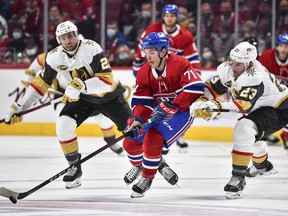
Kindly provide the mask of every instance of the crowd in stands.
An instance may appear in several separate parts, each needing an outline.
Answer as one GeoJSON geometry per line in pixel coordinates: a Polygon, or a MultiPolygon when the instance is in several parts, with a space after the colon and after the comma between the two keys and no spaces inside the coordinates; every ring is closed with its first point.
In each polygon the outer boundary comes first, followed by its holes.
{"type": "MultiPolygon", "coordinates": [[[[226,0],[203,0],[201,6],[200,48],[199,52],[202,67],[206,69],[216,67],[221,63],[226,60],[230,50],[234,47],[236,33],[240,42],[252,37],[257,40],[259,55],[272,45],[271,39],[272,25],[272,0],[259,0],[249,1],[239,0],[239,31],[234,33],[235,11],[234,1],[226,0]]],[[[43,18],[44,0],[0,0],[0,64],[23,63],[30,63],[39,53],[43,52],[43,18]]],[[[106,16],[106,23],[105,52],[112,66],[131,66],[138,39],[152,19],[152,0],[106,0],[106,16]]],[[[100,44],[100,20],[101,0],[48,0],[49,9],[48,20],[48,51],[58,46],[55,36],[56,27],[61,21],[70,20],[77,25],[79,32],[84,38],[96,40],[100,44]]],[[[161,9],[166,3],[175,4],[179,6],[178,23],[189,30],[193,35],[196,42],[197,22],[197,1],[185,0],[156,0],[156,15],[157,21],[161,21],[161,9]]],[[[288,0],[276,0],[276,35],[288,31],[288,0]]]]}

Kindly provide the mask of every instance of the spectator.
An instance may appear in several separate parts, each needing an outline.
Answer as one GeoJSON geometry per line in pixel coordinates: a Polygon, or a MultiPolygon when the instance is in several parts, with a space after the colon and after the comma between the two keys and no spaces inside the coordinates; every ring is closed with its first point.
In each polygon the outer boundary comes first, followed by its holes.
{"type": "Polygon", "coordinates": [[[129,46],[131,47],[135,47],[136,44],[134,43],[138,41],[140,35],[144,32],[145,28],[149,25],[151,21],[152,11],[152,6],[150,1],[144,1],[141,5],[141,10],[138,16],[136,17],[134,22],[133,23],[132,28],[126,36],[126,37],[129,42],[129,46]]]}
{"type": "Polygon", "coordinates": [[[12,40],[7,44],[7,48],[13,48],[15,51],[15,53],[23,52],[25,48],[27,42],[30,37],[30,35],[24,32],[23,29],[22,24],[18,23],[14,23],[12,26],[12,40]]]}
{"type": "MultiPolygon", "coordinates": [[[[258,7],[258,11],[252,15],[252,19],[256,24],[256,31],[258,35],[259,36],[266,37],[268,32],[271,32],[271,16],[272,18],[271,11],[271,4],[270,6],[267,0],[264,0],[260,2],[258,7]]],[[[264,39],[265,41],[265,38],[264,39]]]]}
{"type": "Polygon", "coordinates": [[[235,15],[233,11],[233,9],[231,1],[227,0],[222,0],[220,4],[220,14],[217,16],[213,25],[214,26],[213,31],[215,34],[219,33],[219,30],[218,30],[220,23],[225,22],[229,24],[229,30],[231,33],[234,32],[234,29],[235,15]]]}
{"type": "Polygon", "coordinates": [[[5,52],[4,51],[11,39],[8,36],[8,28],[7,30],[1,21],[0,22],[0,53],[1,51],[5,52]]]}
{"type": "Polygon", "coordinates": [[[35,38],[37,37],[39,39],[40,32],[40,28],[43,21],[42,4],[43,3],[39,0],[25,0],[26,5],[26,9],[24,13],[19,15],[18,23],[19,21],[21,24],[22,22],[24,31],[30,35],[31,36],[35,38]]]}
{"type": "Polygon", "coordinates": [[[217,58],[218,62],[221,63],[227,60],[227,58],[229,55],[230,51],[234,46],[235,39],[234,34],[231,34],[230,27],[230,23],[225,21],[224,21],[220,23],[219,24],[218,28],[219,32],[219,35],[217,35],[215,40],[214,43],[214,48],[217,58]]]}
{"type": "Polygon", "coordinates": [[[249,39],[249,38],[256,41],[254,42],[257,43],[258,56],[259,55],[261,55],[266,49],[266,44],[264,40],[263,40],[261,36],[258,37],[256,33],[256,26],[255,22],[251,21],[252,20],[247,20],[244,24],[242,30],[243,30],[242,34],[242,38],[241,36],[240,41],[248,41],[249,43],[251,42],[247,40],[249,39]]]}
{"type": "Polygon", "coordinates": [[[106,31],[105,50],[106,55],[109,61],[110,62],[114,61],[115,55],[116,47],[122,44],[127,44],[126,38],[125,38],[123,33],[120,30],[119,32],[118,24],[116,20],[109,20],[107,24],[106,31]]]}
{"type": "Polygon", "coordinates": [[[212,40],[211,35],[213,30],[213,26],[215,21],[215,17],[213,13],[213,11],[210,4],[207,2],[206,2],[201,5],[201,37],[206,38],[206,40],[210,41],[212,40]]]}
{"type": "Polygon", "coordinates": [[[178,20],[179,25],[185,28],[187,28],[188,24],[194,21],[194,18],[192,17],[192,13],[188,13],[188,10],[184,7],[179,7],[178,20]]]}
{"type": "Polygon", "coordinates": [[[134,57],[130,50],[130,48],[125,44],[121,44],[116,48],[115,57],[114,61],[110,62],[110,65],[113,66],[132,66],[132,62],[134,57]]]}
{"type": "Polygon", "coordinates": [[[277,20],[276,33],[278,34],[283,33],[287,33],[288,31],[288,0],[280,0],[278,10],[277,16],[277,20]]]}
{"type": "Polygon", "coordinates": [[[70,0],[59,0],[58,3],[59,7],[62,8],[63,16],[68,18],[64,20],[72,20],[77,26],[79,31],[84,37],[85,38],[94,40],[96,34],[96,30],[95,26],[96,22],[97,19],[101,19],[96,15],[100,13],[95,13],[95,2],[92,0],[72,0],[72,4],[70,0]]]}
{"type": "Polygon", "coordinates": [[[48,29],[48,50],[54,49],[53,48],[58,46],[58,43],[56,39],[55,33],[57,25],[62,22],[66,20],[63,16],[60,7],[56,4],[52,4],[52,5],[49,10],[49,14],[48,29]]]}
{"type": "Polygon", "coordinates": [[[27,43],[24,50],[23,55],[27,56],[28,59],[29,57],[29,61],[28,63],[32,62],[42,51],[41,49],[40,51],[38,44],[40,43],[36,40],[38,39],[30,38],[27,42],[27,43]]]}
{"type": "Polygon", "coordinates": [[[202,68],[207,69],[216,68],[218,66],[218,62],[216,58],[214,57],[216,56],[214,52],[207,46],[206,46],[202,48],[202,52],[201,65],[202,68]]]}

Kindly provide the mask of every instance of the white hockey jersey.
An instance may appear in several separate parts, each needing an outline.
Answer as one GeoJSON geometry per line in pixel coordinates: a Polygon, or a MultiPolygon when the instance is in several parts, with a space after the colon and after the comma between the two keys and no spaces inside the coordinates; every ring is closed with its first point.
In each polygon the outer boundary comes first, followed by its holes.
{"type": "MultiPolygon", "coordinates": [[[[286,86],[280,85],[278,81],[273,74],[270,74],[265,67],[262,66],[261,63],[256,60],[254,63],[253,67],[246,70],[235,80],[231,66],[226,61],[217,67],[218,74],[212,80],[205,84],[207,88],[205,88],[205,94],[210,98],[214,98],[221,94],[228,89],[230,90],[233,98],[233,100],[228,102],[222,102],[222,108],[225,109],[244,110],[248,112],[251,112],[261,107],[273,107],[279,109],[287,108],[288,104],[288,90],[286,86]]],[[[217,117],[224,118],[238,117],[240,116],[230,113],[222,113],[217,117]]]]}

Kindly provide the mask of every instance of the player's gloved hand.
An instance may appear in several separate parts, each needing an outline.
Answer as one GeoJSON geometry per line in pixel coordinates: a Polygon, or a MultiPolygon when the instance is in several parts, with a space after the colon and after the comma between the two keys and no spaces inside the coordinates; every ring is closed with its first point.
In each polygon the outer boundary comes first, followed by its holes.
{"type": "Polygon", "coordinates": [[[124,131],[128,138],[132,139],[140,136],[144,134],[143,133],[142,125],[144,122],[142,118],[134,116],[130,117],[129,117],[127,121],[127,125],[124,131]]]}
{"type": "Polygon", "coordinates": [[[221,103],[218,101],[213,99],[209,101],[206,97],[202,97],[202,96],[196,100],[190,107],[190,111],[191,115],[195,118],[202,118],[208,121],[212,120],[214,118],[220,114],[219,112],[212,112],[211,110],[215,109],[219,109],[218,110],[222,108],[221,103]]]}
{"type": "Polygon", "coordinates": [[[70,84],[68,86],[65,91],[65,93],[62,100],[62,103],[66,103],[68,99],[69,102],[74,102],[78,101],[80,97],[79,96],[82,90],[83,91],[85,88],[85,84],[82,80],[78,78],[74,78],[70,84]]]}
{"type": "Polygon", "coordinates": [[[163,101],[158,105],[152,113],[151,116],[151,121],[156,123],[160,123],[161,122],[166,121],[172,118],[174,114],[178,112],[179,110],[179,108],[175,106],[170,104],[169,102],[163,101]]]}
{"type": "Polygon", "coordinates": [[[22,120],[22,115],[21,117],[18,113],[22,111],[21,105],[20,107],[16,102],[14,102],[7,112],[5,116],[5,123],[8,124],[20,123],[22,120]]]}
{"type": "Polygon", "coordinates": [[[36,76],[36,75],[35,71],[31,70],[25,70],[25,75],[22,79],[21,82],[24,86],[25,87],[27,88],[34,79],[36,76]]]}

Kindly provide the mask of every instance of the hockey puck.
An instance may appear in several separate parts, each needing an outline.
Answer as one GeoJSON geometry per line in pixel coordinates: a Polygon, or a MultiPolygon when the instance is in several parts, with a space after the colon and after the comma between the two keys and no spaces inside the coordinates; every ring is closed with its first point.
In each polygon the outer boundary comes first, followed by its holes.
{"type": "Polygon", "coordinates": [[[17,203],[17,199],[13,196],[10,196],[9,198],[12,203],[15,204],[17,203]]]}

